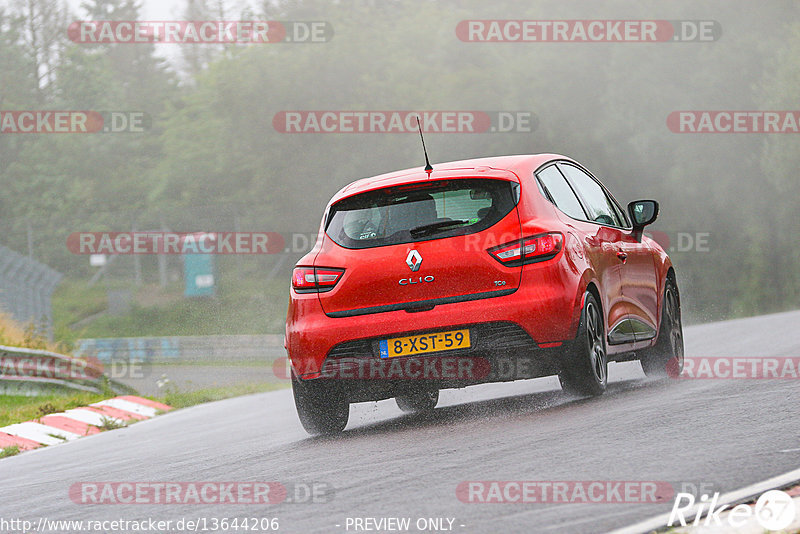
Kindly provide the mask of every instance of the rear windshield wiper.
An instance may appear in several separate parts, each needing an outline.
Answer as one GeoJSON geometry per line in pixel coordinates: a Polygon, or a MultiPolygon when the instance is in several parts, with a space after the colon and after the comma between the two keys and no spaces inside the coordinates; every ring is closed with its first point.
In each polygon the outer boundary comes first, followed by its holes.
{"type": "Polygon", "coordinates": [[[446,221],[441,221],[416,227],[410,230],[411,237],[419,237],[448,229],[452,227],[463,225],[470,222],[467,220],[450,220],[446,221]]]}

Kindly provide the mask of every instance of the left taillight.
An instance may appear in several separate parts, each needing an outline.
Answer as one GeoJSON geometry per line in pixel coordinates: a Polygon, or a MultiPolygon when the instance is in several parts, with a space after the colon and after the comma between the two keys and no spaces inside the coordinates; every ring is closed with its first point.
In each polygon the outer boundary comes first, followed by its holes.
{"type": "Polygon", "coordinates": [[[299,293],[325,292],[331,290],[338,282],[344,273],[344,269],[317,267],[297,267],[293,270],[292,283],[292,287],[299,293]]]}
{"type": "Polygon", "coordinates": [[[556,256],[561,250],[563,243],[563,235],[559,232],[552,232],[528,237],[498,246],[488,249],[489,254],[502,264],[509,266],[516,266],[548,260],[556,256]]]}

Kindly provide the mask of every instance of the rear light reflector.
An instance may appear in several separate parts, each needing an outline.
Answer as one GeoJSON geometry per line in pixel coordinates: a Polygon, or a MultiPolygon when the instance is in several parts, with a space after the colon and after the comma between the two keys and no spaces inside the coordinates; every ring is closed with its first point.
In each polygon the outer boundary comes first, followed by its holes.
{"type": "Polygon", "coordinates": [[[320,267],[296,267],[293,271],[292,284],[293,288],[299,293],[320,292],[330,291],[338,282],[344,273],[344,269],[320,267]]]}
{"type": "Polygon", "coordinates": [[[543,261],[553,258],[560,252],[563,242],[563,235],[559,232],[552,232],[528,237],[488,249],[489,254],[503,264],[509,266],[517,266],[525,264],[543,261]]]}

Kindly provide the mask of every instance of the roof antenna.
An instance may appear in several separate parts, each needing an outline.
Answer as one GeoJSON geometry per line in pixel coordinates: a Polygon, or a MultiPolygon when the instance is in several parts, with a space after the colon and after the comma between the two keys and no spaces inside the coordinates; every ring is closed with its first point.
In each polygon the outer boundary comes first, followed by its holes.
{"type": "Polygon", "coordinates": [[[429,161],[425,145],[420,122],[419,115],[415,118],[417,119],[418,127],[422,143],[425,156],[426,165],[424,170],[430,175],[433,169],[429,161]]]}

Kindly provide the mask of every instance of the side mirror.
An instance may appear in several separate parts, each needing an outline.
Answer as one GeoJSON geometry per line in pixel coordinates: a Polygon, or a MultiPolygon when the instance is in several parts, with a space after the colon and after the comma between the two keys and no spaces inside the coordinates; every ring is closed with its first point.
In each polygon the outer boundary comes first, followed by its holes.
{"type": "Polygon", "coordinates": [[[627,208],[633,224],[633,233],[637,241],[641,241],[644,226],[654,223],[658,215],[659,211],[659,203],[653,200],[638,200],[628,204],[627,208]]]}

